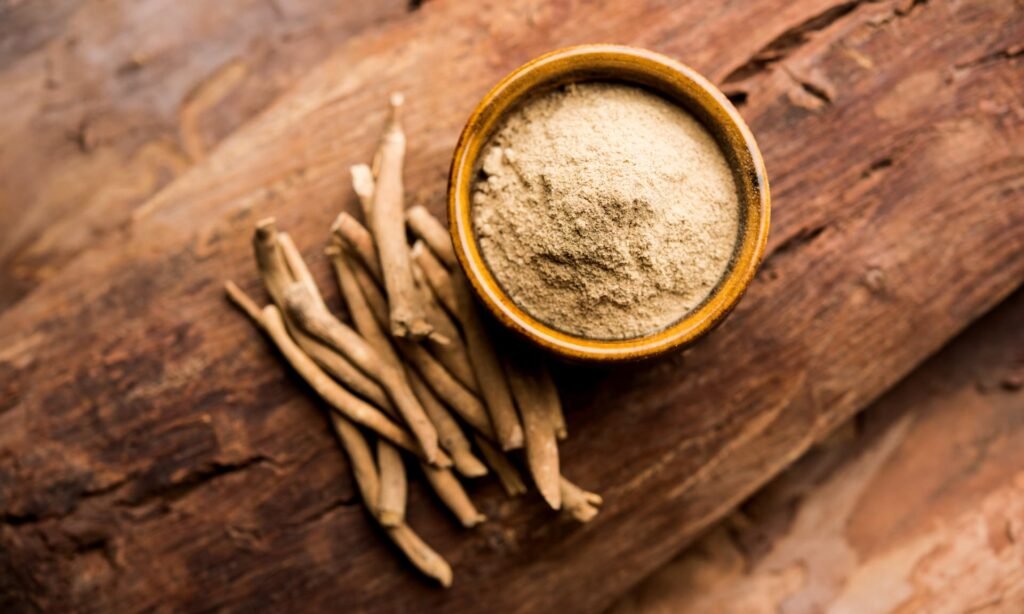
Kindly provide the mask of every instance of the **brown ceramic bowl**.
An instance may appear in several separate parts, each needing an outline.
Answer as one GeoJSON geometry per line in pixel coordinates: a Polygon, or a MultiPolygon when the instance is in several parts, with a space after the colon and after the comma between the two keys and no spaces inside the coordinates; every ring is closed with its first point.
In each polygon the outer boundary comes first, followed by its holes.
{"type": "Polygon", "coordinates": [[[478,297],[501,322],[542,347],[565,357],[578,360],[612,362],[645,358],[693,343],[720,323],[734,307],[753,278],[764,253],[769,228],[770,198],[767,178],[760,152],[750,131],[734,107],[722,93],[694,70],[662,55],[645,50],[615,45],[585,45],[553,51],[525,64],[506,77],[487,94],[472,113],[456,146],[449,176],[448,207],[450,230],[458,259],[478,297]],[[530,97],[568,83],[588,81],[622,82],[647,88],[680,105],[703,123],[714,136],[733,169],[741,206],[739,237],[730,267],[706,301],[667,327],[636,338],[620,340],[596,340],[565,333],[541,322],[514,303],[494,278],[483,259],[473,230],[471,194],[481,152],[508,113],[530,97]]]}

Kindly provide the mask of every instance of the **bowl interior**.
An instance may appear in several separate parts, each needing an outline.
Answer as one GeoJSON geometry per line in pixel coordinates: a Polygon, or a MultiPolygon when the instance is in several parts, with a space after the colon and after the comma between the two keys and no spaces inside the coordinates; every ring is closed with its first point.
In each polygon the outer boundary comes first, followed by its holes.
{"type": "Polygon", "coordinates": [[[693,342],[718,324],[737,303],[760,263],[767,238],[769,215],[769,193],[763,162],[749,129],[725,96],[692,69],[653,52],[621,46],[591,45],[560,50],[535,59],[507,76],[481,102],[468,121],[455,150],[449,181],[449,219],[453,242],[462,267],[481,300],[500,321],[540,345],[563,356],[575,359],[609,361],[642,358],[693,342]],[[510,300],[486,265],[473,232],[471,191],[476,177],[479,156],[508,113],[528,99],[568,83],[591,81],[618,82],[644,87],[683,107],[706,127],[715,138],[732,169],[741,208],[737,244],[725,275],[703,303],[665,328],[635,339],[599,340],[576,336],[556,329],[536,319],[510,300]]]}

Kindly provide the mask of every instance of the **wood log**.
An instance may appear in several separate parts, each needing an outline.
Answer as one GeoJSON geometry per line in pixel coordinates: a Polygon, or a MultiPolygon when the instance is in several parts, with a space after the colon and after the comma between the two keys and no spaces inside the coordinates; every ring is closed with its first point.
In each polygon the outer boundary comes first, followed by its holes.
{"type": "Polygon", "coordinates": [[[224,138],[262,110],[314,65],[359,31],[406,14],[410,4],[404,0],[376,0],[372,2],[337,2],[333,0],[224,0],[211,3],[198,0],[61,0],[46,2],[9,2],[0,7],[0,132],[4,145],[0,149],[0,308],[11,304],[58,271],[75,255],[125,226],[132,210],[210,154],[224,138]]]}
{"type": "Polygon", "coordinates": [[[736,614],[820,612],[1024,612],[1024,368],[1024,293],[1021,289],[863,413],[784,472],[682,554],[627,595],[611,610],[616,614],[671,612],[736,614]]]}
{"type": "MultiPolygon", "coordinates": [[[[432,2],[411,17],[353,41],[326,60],[266,112],[227,140],[210,158],[149,201],[115,249],[98,249],[77,260],[0,318],[0,571],[6,603],[56,609],[251,608],[301,599],[304,607],[540,611],[601,609],[846,418],[863,407],[1024,280],[1024,211],[1021,207],[1022,133],[1018,44],[1024,23],[1011,0],[914,3],[768,2],[711,9],[703,2],[650,6],[614,0],[598,6],[432,2]],[[584,527],[551,518],[538,499],[508,503],[493,484],[473,495],[490,521],[466,535],[415,487],[410,494],[410,520],[453,566],[457,582],[442,595],[387,553],[353,501],[353,485],[319,410],[255,334],[219,299],[225,276],[258,288],[246,244],[254,221],[272,213],[303,247],[315,245],[348,195],[347,168],[371,156],[388,91],[407,93],[408,186],[435,214],[441,210],[449,152],[475,100],[513,66],[553,47],[588,40],[617,40],[653,48],[681,58],[729,89],[758,136],[773,183],[775,222],[768,261],[743,302],[722,328],[688,352],[613,370],[565,366],[557,371],[572,437],[560,449],[568,477],[605,498],[601,513],[584,527]]],[[[328,288],[328,270],[322,261],[313,274],[328,288]]]]}

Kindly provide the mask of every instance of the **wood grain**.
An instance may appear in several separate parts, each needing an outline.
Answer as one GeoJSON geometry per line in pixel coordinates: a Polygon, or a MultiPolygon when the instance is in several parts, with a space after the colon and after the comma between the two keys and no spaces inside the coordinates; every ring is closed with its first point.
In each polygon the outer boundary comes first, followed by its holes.
{"type": "Polygon", "coordinates": [[[262,110],[313,65],[362,29],[407,14],[406,1],[338,2],[331,0],[237,0],[210,2],[200,0],[49,0],[28,2],[0,2],[0,172],[0,309],[14,302],[103,236],[124,228],[131,210],[204,158],[231,132],[262,110]]]}
{"type": "Polygon", "coordinates": [[[634,590],[613,609],[614,614],[648,613],[796,614],[806,612],[962,612],[1015,613],[1024,611],[1024,308],[1024,291],[1019,291],[872,406],[783,473],[681,555],[634,590]]]}
{"type": "MultiPolygon", "coordinates": [[[[268,609],[289,602],[310,610],[346,605],[349,609],[591,611],[607,605],[841,421],[863,407],[1024,280],[1024,163],[1019,53],[1024,24],[1014,2],[842,3],[806,0],[707,8],[706,3],[643,5],[623,0],[585,7],[570,3],[429,3],[408,19],[356,39],[309,73],[296,87],[197,166],[143,206],[124,237],[77,260],[0,318],[0,571],[8,604],[129,611],[168,603],[181,608],[268,609]],[[356,504],[354,488],[318,406],[220,296],[220,280],[231,276],[253,293],[258,287],[248,246],[251,225],[272,212],[313,260],[339,207],[356,208],[345,179],[348,165],[369,159],[393,89],[407,92],[408,186],[415,199],[440,212],[450,149],[474,101],[507,70],[550,47],[593,40],[625,41],[675,55],[729,88],[759,139],[773,183],[774,231],[768,262],[739,308],[721,329],[688,353],[613,371],[564,366],[558,373],[572,434],[562,456],[567,477],[605,496],[602,513],[584,528],[551,517],[538,499],[508,503],[491,483],[472,490],[490,522],[469,533],[458,529],[421,488],[410,494],[410,524],[453,563],[457,579],[451,592],[435,591],[393,557],[356,504]]],[[[329,288],[329,270],[317,259],[316,277],[329,288]]]]}

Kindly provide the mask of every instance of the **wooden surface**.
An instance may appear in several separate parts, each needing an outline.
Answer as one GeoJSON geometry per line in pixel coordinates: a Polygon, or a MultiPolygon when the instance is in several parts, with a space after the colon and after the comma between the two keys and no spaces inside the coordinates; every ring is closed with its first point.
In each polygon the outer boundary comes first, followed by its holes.
{"type": "Polygon", "coordinates": [[[1024,291],[1019,291],[850,423],[774,480],[680,556],[634,590],[613,609],[614,614],[647,613],[793,614],[828,611],[866,613],[900,612],[1016,614],[1024,611],[1024,291]]]}
{"type": "Polygon", "coordinates": [[[338,2],[331,0],[238,0],[207,2],[199,0],[54,0],[25,2],[0,0],[0,183],[0,308],[13,303],[101,237],[124,228],[131,210],[202,159],[226,136],[265,107],[328,52],[367,27],[407,14],[406,1],[338,2]]]}
{"type": "MultiPolygon", "coordinates": [[[[623,0],[589,8],[560,3],[429,3],[411,16],[356,37],[310,71],[292,90],[138,210],[124,233],[105,238],[0,318],[0,590],[10,606],[134,610],[153,606],[267,608],[289,601],[316,607],[534,610],[594,610],[606,605],[845,418],[862,408],[1024,279],[1024,222],[1020,42],[1024,26],[1014,2],[838,3],[804,0],[709,8],[703,3],[641,5],[623,0]],[[759,139],[772,180],[775,209],[771,256],[741,307],[711,338],[685,355],[612,371],[565,367],[557,375],[566,398],[572,436],[564,451],[567,475],[606,496],[603,513],[585,528],[552,519],[536,500],[508,503],[491,484],[474,492],[492,521],[469,534],[457,529],[420,490],[412,493],[412,523],[453,562],[457,584],[448,594],[431,588],[390,555],[361,511],[345,465],[316,406],[255,334],[220,298],[219,281],[228,276],[257,289],[247,242],[253,221],[272,212],[314,257],[339,206],[355,209],[345,181],[346,166],[369,157],[390,90],[403,89],[409,101],[410,156],[407,183],[418,199],[439,212],[450,148],[471,106],[496,79],[522,61],[558,45],[605,39],[650,47],[687,61],[732,93],[759,139]]],[[[320,261],[315,271],[327,288],[328,272],[320,261]]]]}

